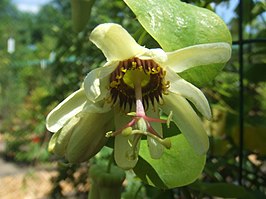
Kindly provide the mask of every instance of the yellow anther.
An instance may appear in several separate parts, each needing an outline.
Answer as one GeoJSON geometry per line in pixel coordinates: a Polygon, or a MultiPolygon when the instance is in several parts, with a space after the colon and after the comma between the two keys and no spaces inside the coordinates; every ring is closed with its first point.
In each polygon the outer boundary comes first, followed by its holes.
{"type": "Polygon", "coordinates": [[[160,73],[160,77],[163,78],[166,76],[166,71],[163,71],[163,73],[160,73]]]}
{"type": "Polygon", "coordinates": [[[132,62],[132,68],[135,69],[136,69],[137,63],[136,62],[132,62]]]}
{"type": "Polygon", "coordinates": [[[127,69],[126,69],[122,67],[120,70],[122,72],[126,73],[127,69]]]}
{"type": "Polygon", "coordinates": [[[113,88],[117,88],[120,83],[120,80],[116,81],[112,81],[110,84],[110,87],[113,88]]]}
{"type": "Polygon", "coordinates": [[[162,84],[164,88],[169,88],[170,86],[170,81],[165,81],[167,82],[163,81],[162,84]]]}
{"type": "Polygon", "coordinates": [[[150,66],[146,72],[149,76],[152,72],[150,66]]]}
{"type": "Polygon", "coordinates": [[[170,81],[167,81],[166,86],[166,88],[169,88],[170,86],[170,81]]]}
{"type": "Polygon", "coordinates": [[[154,68],[152,68],[152,70],[151,74],[156,74],[160,71],[158,71],[154,68]]]}
{"type": "Polygon", "coordinates": [[[161,92],[165,95],[168,95],[170,93],[166,90],[164,90],[161,92]]]}
{"type": "Polygon", "coordinates": [[[106,137],[108,138],[114,136],[112,131],[110,131],[106,133],[105,136],[106,137]]]}
{"type": "Polygon", "coordinates": [[[121,79],[123,76],[123,74],[119,74],[121,75],[116,75],[116,79],[121,79]]]}

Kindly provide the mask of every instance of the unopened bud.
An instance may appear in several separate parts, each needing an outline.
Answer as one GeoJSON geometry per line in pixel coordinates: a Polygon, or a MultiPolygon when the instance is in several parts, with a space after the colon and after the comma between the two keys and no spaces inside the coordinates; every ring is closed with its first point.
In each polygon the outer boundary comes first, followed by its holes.
{"type": "Polygon", "coordinates": [[[67,160],[72,163],[77,163],[89,160],[92,157],[99,152],[106,143],[107,139],[105,135],[106,129],[110,129],[111,122],[110,121],[111,117],[107,114],[101,114],[97,113],[93,114],[91,113],[84,116],[80,119],[80,122],[75,125],[74,129],[68,144],[65,155],[67,160]],[[101,118],[103,122],[98,123],[101,118]],[[94,125],[97,124],[99,125],[94,125]]]}

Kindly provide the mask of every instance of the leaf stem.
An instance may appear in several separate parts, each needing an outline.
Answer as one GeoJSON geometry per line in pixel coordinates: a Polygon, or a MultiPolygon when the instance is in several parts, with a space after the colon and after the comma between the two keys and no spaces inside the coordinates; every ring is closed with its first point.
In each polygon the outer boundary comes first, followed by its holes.
{"type": "Polygon", "coordinates": [[[107,173],[111,173],[112,164],[114,161],[114,151],[112,151],[112,153],[110,155],[107,167],[107,173]]]}

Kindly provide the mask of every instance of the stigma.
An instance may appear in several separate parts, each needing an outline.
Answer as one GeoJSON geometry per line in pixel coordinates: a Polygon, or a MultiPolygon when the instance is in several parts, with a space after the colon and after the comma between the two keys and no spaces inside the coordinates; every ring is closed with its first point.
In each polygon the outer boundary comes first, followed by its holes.
{"type": "Polygon", "coordinates": [[[169,81],[165,80],[166,71],[161,67],[155,61],[151,60],[143,60],[135,57],[127,60],[120,61],[116,69],[111,73],[109,87],[111,98],[114,105],[118,100],[120,108],[126,109],[127,105],[129,106],[129,109],[131,109],[133,104],[136,104],[135,88],[137,82],[137,86],[141,87],[142,95],[142,102],[145,108],[148,108],[150,103],[154,106],[155,101],[159,102],[162,100],[163,94],[167,94],[167,90],[170,84],[169,81]]]}

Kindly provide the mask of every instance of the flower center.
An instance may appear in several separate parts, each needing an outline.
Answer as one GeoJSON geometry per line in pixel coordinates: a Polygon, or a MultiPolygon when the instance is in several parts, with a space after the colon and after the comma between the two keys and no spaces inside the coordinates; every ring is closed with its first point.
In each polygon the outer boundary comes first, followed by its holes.
{"type": "Polygon", "coordinates": [[[140,81],[140,84],[142,92],[142,102],[147,109],[150,101],[154,106],[154,101],[155,99],[158,103],[162,97],[162,93],[164,95],[169,87],[169,81],[165,81],[165,76],[166,72],[155,62],[152,60],[142,60],[136,57],[131,59],[120,61],[118,66],[111,74],[110,79],[110,83],[109,87],[111,95],[112,101],[114,104],[119,98],[119,105],[125,109],[128,103],[130,110],[132,106],[136,101],[135,92],[134,88],[136,81],[140,81]]]}
{"type": "Polygon", "coordinates": [[[128,159],[132,160],[137,158],[137,147],[140,140],[143,135],[148,136],[152,138],[165,147],[169,149],[171,146],[171,141],[167,138],[163,139],[161,135],[156,132],[150,124],[154,122],[161,123],[167,123],[169,125],[171,118],[171,113],[166,121],[159,118],[151,118],[146,115],[144,101],[147,107],[150,100],[154,107],[154,98],[158,103],[160,98],[162,98],[162,93],[166,93],[167,88],[169,87],[169,82],[164,81],[165,72],[159,65],[152,60],[142,60],[137,58],[133,58],[125,61],[121,61],[115,71],[111,74],[110,81],[110,92],[114,104],[119,97],[120,103],[120,107],[126,108],[126,104],[128,103],[131,109],[133,102],[136,106],[136,112],[128,113],[127,115],[132,117],[132,120],[121,128],[114,132],[112,131],[106,133],[106,137],[115,136],[121,134],[125,136],[134,135],[134,139],[131,143],[128,139],[131,149],[128,153],[128,159]]]}

